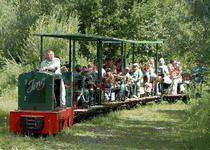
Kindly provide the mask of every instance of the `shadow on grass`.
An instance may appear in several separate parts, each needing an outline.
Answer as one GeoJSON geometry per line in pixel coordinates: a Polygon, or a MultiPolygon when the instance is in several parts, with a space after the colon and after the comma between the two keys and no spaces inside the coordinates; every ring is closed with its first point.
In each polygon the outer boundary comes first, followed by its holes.
{"type": "MultiPolygon", "coordinates": [[[[66,136],[67,132],[61,136],[72,139],[72,142],[77,141],[77,144],[82,145],[88,145],[88,146],[100,144],[103,145],[108,148],[112,148],[117,146],[119,148],[142,149],[165,149],[163,148],[170,149],[179,149],[183,146],[182,139],[190,137],[192,133],[187,126],[180,130],[180,122],[183,122],[178,115],[183,115],[184,111],[183,110],[173,111],[168,110],[164,111],[160,111],[161,113],[165,113],[173,119],[180,119],[179,122],[165,121],[155,121],[135,120],[131,118],[124,118],[122,119],[117,116],[113,116],[109,118],[109,121],[103,121],[99,119],[95,118],[86,122],[83,122],[81,126],[72,126],[74,132],[70,133],[66,136]]],[[[103,117],[109,117],[108,115],[103,117]]]]}
{"type": "MultiPolygon", "coordinates": [[[[92,149],[92,147],[96,148],[107,149],[165,149],[183,149],[184,147],[187,149],[194,148],[188,146],[200,138],[188,140],[182,140],[185,139],[190,139],[190,136],[193,134],[193,138],[196,133],[193,133],[189,130],[188,126],[183,123],[183,117],[186,111],[182,110],[154,110],[153,120],[141,119],[135,120],[137,119],[127,117],[123,118],[117,115],[103,115],[96,117],[91,118],[83,122],[76,124],[72,127],[63,129],[58,135],[44,139],[49,141],[49,148],[58,148],[59,143],[64,146],[59,148],[69,148],[92,149]],[[166,118],[166,121],[162,120],[155,119],[156,114],[166,118]],[[50,138],[53,140],[48,140],[50,138]]],[[[3,119],[6,115],[8,118],[8,114],[4,112],[4,115],[0,114],[0,117],[3,119]]],[[[5,133],[9,131],[5,127],[5,133]]]]}

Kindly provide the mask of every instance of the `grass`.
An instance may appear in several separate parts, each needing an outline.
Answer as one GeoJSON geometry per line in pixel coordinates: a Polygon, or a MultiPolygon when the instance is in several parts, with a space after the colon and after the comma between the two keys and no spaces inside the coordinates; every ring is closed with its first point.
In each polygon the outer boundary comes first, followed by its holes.
{"type": "Polygon", "coordinates": [[[51,135],[44,137],[40,136],[36,138],[35,137],[22,134],[9,133],[9,111],[12,110],[17,109],[17,89],[11,89],[10,92],[5,92],[0,100],[0,112],[0,149],[92,149],[167,149],[210,149],[210,138],[209,134],[208,123],[204,118],[208,116],[208,106],[205,104],[209,104],[208,100],[209,94],[204,94],[203,98],[191,99],[190,103],[187,105],[180,101],[175,104],[170,104],[167,102],[163,102],[159,104],[152,102],[145,106],[140,106],[131,110],[124,110],[112,112],[108,114],[89,119],[77,124],[74,124],[72,127],[64,129],[55,136],[51,135]]]}

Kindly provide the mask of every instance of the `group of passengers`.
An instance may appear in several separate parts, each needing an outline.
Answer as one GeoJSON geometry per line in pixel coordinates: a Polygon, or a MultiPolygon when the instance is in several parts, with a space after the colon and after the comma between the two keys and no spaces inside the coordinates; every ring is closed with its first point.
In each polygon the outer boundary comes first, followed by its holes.
{"type": "MultiPolygon", "coordinates": [[[[176,61],[176,59],[172,58],[169,64],[166,66],[163,58],[160,58],[159,61],[158,71],[155,70],[155,62],[153,58],[150,58],[143,68],[139,68],[139,63],[134,63],[131,70],[127,65],[122,72],[121,61],[120,57],[115,60],[113,66],[111,63],[111,58],[107,57],[105,60],[105,63],[101,69],[102,78],[100,80],[98,77],[98,59],[94,59],[94,63],[89,63],[87,67],[86,66],[76,65],[75,68],[75,80],[83,80],[83,85],[78,88],[82,91],[79,98],[82,102],[87,103],[93,103],[94,95],[101,87],[104,92],[104,96],[106,97],[106,100],[115,100],[110,98],[114,92],[116,100],[123,100],[127,97],[132,97],[134,98],[141,97],[144,95],[154,95],[155,87],[157,91],[157,95],[159,95],[161,91],[161,85],[166,84],[170,85],[167,91],[172,94],[177,94],[177,90],[178,84],[183,82],[184,78],[183,73],[181,66],[181,63],[176,61]],[[158,72],[158,74],[155,73],[158,72]]],[[[60,68],[60,61],[58,58],[54,58],[54,52],[51,50],[46,50],[46,57],[47,59],[42,62],[40,67],[41,71],[43,71],[48,68],[49,69],[56,69],[55,73],[56,72],[61,73],[58,71],[60,68]]],[[[69,66],[66,64],[61,67],[61,71],[65,72],[69,70],[69,66]]],[[[183,92],[184,90],[184,86],[181,84],[178,91],[183,92]]],[[[194,75],[199,68],[194,68],[194,75]]]]}

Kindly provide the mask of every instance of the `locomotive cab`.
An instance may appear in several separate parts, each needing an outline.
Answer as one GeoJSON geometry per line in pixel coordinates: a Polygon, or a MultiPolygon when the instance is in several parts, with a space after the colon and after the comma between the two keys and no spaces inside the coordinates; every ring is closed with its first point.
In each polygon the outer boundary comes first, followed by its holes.
{"type": "Polygon", "coordinates": [[[56,107],[61,107],[62,103],[62,86],[61,79],[62,79],[61,75],[52,73],[31,72],[27,73],[24,73],[19,76],[18,105],[18,110],[47,111],[54,111],[56,107]]]}

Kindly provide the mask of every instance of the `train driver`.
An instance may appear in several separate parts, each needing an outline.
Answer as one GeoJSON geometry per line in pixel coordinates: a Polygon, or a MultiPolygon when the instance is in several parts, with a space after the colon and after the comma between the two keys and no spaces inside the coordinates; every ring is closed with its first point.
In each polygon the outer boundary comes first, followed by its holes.
{"type": "Polygon", "coordinates": [[[45,60],[41,62],[40,69],[41,72],[46,71],[49,69],[53,70],[55,73],[61,74],[60,64],[60,60],[59,58],[55,58],[54,55],[54,51],[50,49],[49,49],[44,53],[46,54],[46,58],[45,60]]]}
{"type": "MultiPolygon", "coordinates": [[[[55,73],[61,74],[60,61],[60,59],[59,58],[55,58],[54,55],[54,51],[50,49],[48,49],[47,51],[46,49],[45,55],[46,53],[46,58],[45,60],[41,62],[40,68],[40,72],[44,72],[48,70],[49,69],[53,70],[54,74],[55,73]]],[[[65,105],[66,104],[65,97],[65,89],[63,80],[61,78],[62,88],[62,105],[65,105]]]]}

